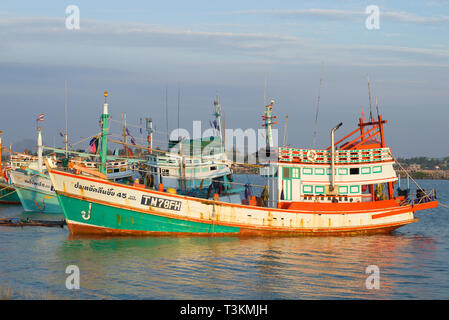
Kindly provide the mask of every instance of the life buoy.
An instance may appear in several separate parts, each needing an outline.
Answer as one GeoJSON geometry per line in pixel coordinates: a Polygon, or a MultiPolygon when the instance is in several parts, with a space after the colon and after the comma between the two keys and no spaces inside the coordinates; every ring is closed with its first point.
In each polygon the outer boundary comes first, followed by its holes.
{"type": "Polygon", "coordinates": [[[147,137],[147,141],[150,145],[151,143],[151,135],[148,135],[147,137]]]}
{"type": "Polygon", "coordinates": [[[308,150],[307,155],[307,159],[310,161],[314,162],[316,160],[317,154],[314,150],[308,150]]]}

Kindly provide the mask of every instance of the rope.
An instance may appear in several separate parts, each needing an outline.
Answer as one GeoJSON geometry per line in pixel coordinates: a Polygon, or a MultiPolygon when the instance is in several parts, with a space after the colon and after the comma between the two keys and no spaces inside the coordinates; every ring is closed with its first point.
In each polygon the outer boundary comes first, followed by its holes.
{"type": "MultiPolygon", "coordinates": [[[[226,183],[240,185],[248,185],[256,187],[260,187],[263,188],[267,186],[265,185],[261,185],[245,183],[241,183],[228,181],[229,182],[221,181],[214,180],[214,182],[221,183],[226,183]]],[[[139,169],[128,168],[130,169],[128,170],[136,171],[142,173],[151,173],[153,172],[145,170],[139,169]]],[[[212,180],[215,178],[205,178],[201,180],[212,180]]]]}
{"type": "Polygon", "coordinates": [[[77,145],[78,144],[94,137],[96,137],[100,134],[101,134],[100,132],[94,135],[92,135],[81,140],[75,143],[73,143],[73,145],[77,145]]]}

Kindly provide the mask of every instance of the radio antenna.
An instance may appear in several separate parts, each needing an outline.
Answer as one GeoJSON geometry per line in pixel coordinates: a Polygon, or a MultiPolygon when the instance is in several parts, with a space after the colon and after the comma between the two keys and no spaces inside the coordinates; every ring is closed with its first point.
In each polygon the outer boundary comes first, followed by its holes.
{"type": "Polygon", "coordinates": [[[320,97],[320,93],[322,85],[323,71],[323,65],[324,63],[322,61],[321,70],[320,79],[320,83],[318,93],[317,103],[316,112],[314,129],[313,142],[313,149],[315,149],[316,143],[316,136],[317,124],[319,109],[320,97]]]}

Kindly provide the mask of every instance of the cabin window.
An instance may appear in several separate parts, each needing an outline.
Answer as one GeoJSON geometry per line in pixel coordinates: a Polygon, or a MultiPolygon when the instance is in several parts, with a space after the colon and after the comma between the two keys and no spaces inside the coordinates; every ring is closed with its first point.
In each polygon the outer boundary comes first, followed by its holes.
{"type": "Polygon", "coordinates": [[[323,168],[316,168],[315,171],[315,175],[324,175],[325,173],[325,169],[323,168]]]}
{"type": "Polygon", "coordinates": [[[347,194],[348,192],[348,187],[346,186],[339,186],[338,189],[338,193],[341,194],[347,194]]]}
{"type": "Polygon", "coordinates": [[[350,186],[350,193],[360,193],[360,186],[356,185],[357,186],[350,186]]]}
{"type": "Polygon", "coordinates": [[[338,175],[347,175],[348,173],[348,172],[347,168],[339,168],[338,171],[338,175]]]}
{"type": "Polygon", "coordinates": [[[215,166],[211,166],[210,169],[212,171],[217,170],[217,167],[215,166]]]}
{"type": "Polygon", "coordinates": [[[315,186],[315,194],[324,194],[325,192],[325,187],[323,186],[315,186]]]}
{"type": "Polygon", "coordinates": [[[309,194],[313,193],[313,186],[311,185],[304,185],[303,188],[303,192],[304,194],[308,193],[309,194]]]}
{"type": "Polygon", "coordinates": [[[161,170],[162,176],[169,176],[169,169],[163,169],[161,170]]]}
{"type": "Polygon", "coordinates": [[[381,173],[382,171],[382,167],[380,166],[374,166],[372,172],[375,173],[381,173]]]}
{"type": "Polygon", "coordinates": [[[350,168],[350,175],[358,175],[360,171],[360,169],[358,168],[350,168]]]}
{"type": "Polygon", "coordinates": [[[306,175],[312,175],[313,173],[313,172],[312,168],[303,168],[303,174],[306,175]]]}
{"type": "Polygon", "coordinates": [[[300,169],[298,168],[292,168],[292,177],[295,179],[299,179],[300,177],[300,169]]]}
{"type": "Polygon", "coordinates": [[[364,167],[362,168],[361,169],[361,174],[370,174],[371,172],[371,168],[369,167],[364,167]]]}

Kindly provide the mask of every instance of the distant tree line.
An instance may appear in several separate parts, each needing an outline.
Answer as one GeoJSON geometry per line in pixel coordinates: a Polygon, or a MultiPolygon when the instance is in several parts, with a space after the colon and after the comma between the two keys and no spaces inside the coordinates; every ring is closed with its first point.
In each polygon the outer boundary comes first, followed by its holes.
{"type": "Polygon", "coordinates": [[[449,170],[449,157],[439,158],[417,157],[414,157],[410,158],[398,158],[397,161],[402,165],[404,165],[409,166],[413,164],[417,164],[421,166],[421,169],[435,169],[435,165],[440,167],[440,169],[446,170],[444,169],[449,170]]]}

